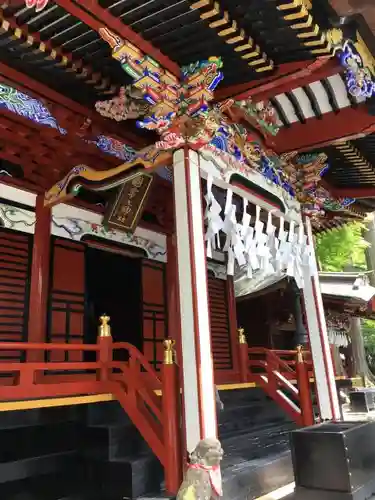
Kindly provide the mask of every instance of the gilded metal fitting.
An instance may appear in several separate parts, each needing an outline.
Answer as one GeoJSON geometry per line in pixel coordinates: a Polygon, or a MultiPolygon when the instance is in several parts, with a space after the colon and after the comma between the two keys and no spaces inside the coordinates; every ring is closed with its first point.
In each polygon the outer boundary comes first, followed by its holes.
{"type": "Polygon", "coordinates": [[[110,318],[108,315],[104,314],[99,318],[100,320],[100,325],[98,329],[98,336],[101,337],[111,337],[111,328],[109,324],[110,318]]]}
{"type": "Polygon", "coordinates": [[[247,344],[246,336],[245,333],[244,328],[240,327],[237,331],[238,331],[238,339],[240,344],[247,344]]]}
{"type": "Polygon", "coordinates": [[[175,356],[175,350],[174,345],[175,347],[175,341],[173,340],[168,339],[163,342],[164,350],[164,357],[163,364],[167,365],[171,365],[174,364],[175,356]]]}
{"type": "Polygon", "coordinates": [[[296,359],[297,363],[302,363],[304,362],[303,353],[303,348],[300,344],[296,349],[297,353],[296,359]]]}

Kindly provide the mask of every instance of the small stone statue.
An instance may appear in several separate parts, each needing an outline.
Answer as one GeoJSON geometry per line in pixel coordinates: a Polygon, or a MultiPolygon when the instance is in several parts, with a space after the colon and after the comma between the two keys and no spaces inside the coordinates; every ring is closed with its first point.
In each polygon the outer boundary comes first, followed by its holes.
{"type": "Polygon", "coordinates": [[[190,462],[184,479],[177,495],[177,500],[216,500],[222,496],[222,483],[221,478],[220,465],[223,455],[223,451],[220,442],[214,438],[207,438],[200,441],[195,449],[190,455],[190,462]]]}

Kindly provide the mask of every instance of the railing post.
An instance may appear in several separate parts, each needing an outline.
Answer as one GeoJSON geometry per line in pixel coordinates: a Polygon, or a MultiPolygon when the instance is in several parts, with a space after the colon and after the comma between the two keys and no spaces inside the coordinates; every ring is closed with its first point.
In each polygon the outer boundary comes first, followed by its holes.
{"type": "Polygon", "coordinates": [[[243,328],[239,328],[238,331],[239,353],[240,382],[244,383],[248,382],[249,360],[249,353],[248,346],[244,330],[243,328]]]}
{"type": "Polygon", "coordinates": [[[98,358],[97,360],[100,364],[99,380],[105,382],[109,380],[110,369],[108,365],[112,360],[113,353],[112,344],[111,328],[109,324],[110,317],[104,314],[100,318],[100,325],[98,329],[98,343],[99,347],[98,358]]]}
{"type": "Polygon", "coordinates": [[[164,466],[165,472],[165,484],[167,492],[172,495],[176,495],[178,491],[182,478],[181,461],[181,448],[180,409],[179,379],[177,366],[175,362],[174,340],[164,340],[164,358],[162,376],[162,399],[163,421],[164,452],[165,460],[164,466]]]}
{"type": "Polygon", "coordinates": [[[304,426],[310,426],[314,424],[314,417],[312,399],[311,395],[308,369],[304,360],[303,355],[302,346],[298,346],[297,349],[296,368],[297,384],[299,392],[300,407],[301,411],[302,421],[304,426]]]}

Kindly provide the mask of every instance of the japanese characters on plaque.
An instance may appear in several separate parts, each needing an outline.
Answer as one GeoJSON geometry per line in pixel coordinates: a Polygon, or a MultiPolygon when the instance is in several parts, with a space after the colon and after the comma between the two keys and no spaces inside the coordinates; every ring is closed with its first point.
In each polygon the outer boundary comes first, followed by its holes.
{"type": "Polygon", "coordinates": [[[110,204],[104,217],[103,224],[108,226],[109,228],[126,231],[133,231],[135,230],[145,208],[153,178],[151,174],[137,173],[127,179],[121,186],[113,202],[110,204]]]}

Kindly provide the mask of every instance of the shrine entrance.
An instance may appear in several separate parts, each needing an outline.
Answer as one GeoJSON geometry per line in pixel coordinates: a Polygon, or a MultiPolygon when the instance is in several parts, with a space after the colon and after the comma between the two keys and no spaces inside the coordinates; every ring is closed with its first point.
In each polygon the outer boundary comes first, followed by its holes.
{"type": "Polygon", "coordinates": [[[85,325],[85,343],[95,343],[97,338],[98,318],[104,313],[111,317],[112,336],[115,342],[127,342],[142,350],[142,311],[141,307],[142,299],[141,258],[104,248],[88,245],[85,252],[86,295],[85,300],[86,316],[85,325]]]}

